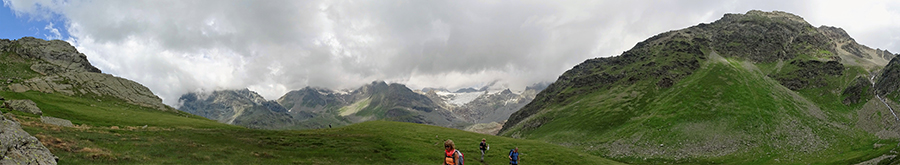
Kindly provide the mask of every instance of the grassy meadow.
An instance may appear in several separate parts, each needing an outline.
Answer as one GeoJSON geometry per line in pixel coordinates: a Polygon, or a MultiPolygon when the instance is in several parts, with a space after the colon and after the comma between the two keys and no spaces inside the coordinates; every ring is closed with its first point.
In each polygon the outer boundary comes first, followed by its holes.
{"type": "Polygon", "coordinates": [[[439,164],[442,160],[443,140],[452,139],[463,153],[468,164],[508,164],[506,154],[512,147],[520,147],[523,164],[619,164],[613,161],[561,146],[533,140],[524,140],[480,134],[453,129],[419,124],[381,121],[373,121],[330,129],[295,131],[254,130],[220,123],[182,112],[165,112],[132,105],[113,98],[95,97],[74,97],[57,94],[50,94],[30,91],[24,93],[0,92],[0,96],[9,99],[30,99],[36,102],[45,115],[71,120],[76,127],[63,127],[41,123],[40,116],[3,109],[4,116],[19,121],[25,130],[42,141],[60,159],[59,164],[439,164]],[[477,149],[481,138],[486,138],[491,146],[483,163],[479,161],[480,153],[477,149]]]}

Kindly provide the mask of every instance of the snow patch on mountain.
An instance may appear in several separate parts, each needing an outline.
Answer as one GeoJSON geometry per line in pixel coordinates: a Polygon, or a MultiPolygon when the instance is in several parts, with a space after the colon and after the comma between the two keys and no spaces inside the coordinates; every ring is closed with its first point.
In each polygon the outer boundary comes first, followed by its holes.
{"type": "Polygon", "coordinates": [[[459,93],[455,93],[439,91],[435,93],[442,97],[441,98],[445,99],[445,102],[458,106],[461,106],[474,100],[485,93],[483,92],[477,92],[459,93]]]}

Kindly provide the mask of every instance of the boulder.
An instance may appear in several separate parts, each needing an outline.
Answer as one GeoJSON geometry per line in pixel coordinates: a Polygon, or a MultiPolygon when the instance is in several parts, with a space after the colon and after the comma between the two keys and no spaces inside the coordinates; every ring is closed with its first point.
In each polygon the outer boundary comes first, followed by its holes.
{"type": "Polygon", "coordinates": [[[1,155],[0,164],[31,164],[50,165],[57,164],[58,158],[51,153],[38,139],[23,130],[19,124],[14,121],[5,119],[0,114],[0,157],[1,155]]]}
{"type": "Polygon", "coordinates": [[[73,123],[70,121],[69,120],[52,117],[46,116],[41,116],[41,121],[44,123],[56,125],[61,126],[70,127],[74,127],[73,123]]]}
{"type": "Polygon", "coordinates": [[[10,101],[6,101],[6,102],[10,108],[14,110],[19,111],[35,114],[40,115],[42,115],[42,111],[38,108],[34,102],[30,100],[8,100],[10,101]]]}

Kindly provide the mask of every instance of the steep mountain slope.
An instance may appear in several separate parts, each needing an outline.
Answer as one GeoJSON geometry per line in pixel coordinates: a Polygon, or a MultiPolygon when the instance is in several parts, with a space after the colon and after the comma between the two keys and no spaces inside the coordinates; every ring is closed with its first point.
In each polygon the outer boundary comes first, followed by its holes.
{"type": "Polygon", "coordinates": [[[575,148],[629,162],[700,162],[704,163],[741,162],[767,163],[834,162],[829,156],[848,156],[847,160],[862,160],[880,156],[893,147],[877,147],[890,143],[878,138],[886,138],[896,142],[897,121],[883,120],[891,115],[887,107],[878,105],[865,81],[873,71],[880,69],[893,55],[885,51],[871,49],[858,44],[839,28],[825,27],[815,28],[796,15],[782,12],[751,11],[744,14],[727,14],[718,21],[660,34],[639,43],[633,48],[616,57],[589,59],[566,72],[530,103],[512,115],[499,134],[519,138],[538,139],[575,148]],[[872,128],[873,124],[885,127],[872,128]]]}
{"type": "MultiPolygon", "coordinates": [[[[30,37],[26,37],[16,40],[0,39],[0,93],[6,96],[35,91],[50,94],[84,98],[100,102],[104,100],[116,100],[124,104],[135,105],[160,111],[175,112],[176,110],[165,105],[147,88],[135,82],[125,79],[102,73],[88,62],[86,56],[67,43],[59,40],[47,41],[30,37]]],[[[16,116],[23,115],[15,113],[6,113],[0,118],[4,118],[0,133],[3,150],[0,154],[4,156],[3,164],[16,163],[14,164],[26,163],[55,164],[56,161],[51,153],[40,153],[44,147],[45,141],[36,142],[35,138],[24,132],[20,132],[19,124],[16,116]]],[[[50,118],[59,121],[78,118],[83,116],[71,116],[67,114],[58,114],[36,113],[38,118],[50,118]]],[[[42,109],[48,107],[39,104],[33,109],[42,109]]],[[[38,135],[38,140],[45,140],[38,135]]]]}
{"type": "Polygon", "coordinates": [[[18,40],[11,40],[4,39],[0,40],[0,51],[4,54],[2,62],[2,74],[0,78],[6,81],[0,81],[0,89],[20,92],[24,92],[29,90],[50,93],[58,92],[71,96],[78,96],[87,95],[104,97],[108,96],[124,100],[130,103],[166,111],[174,111],[174,109],[163,104],[161,100],[146,87],[133,81],[102,73],[88,62],[84,54],[77,52],[74,47],[63,41],[58,40],[46,41],[30,37],[24,37],[18,40]]]}
{"type": "Polygon", "coordinates": [[[894,58],[882,71],[880,75],[877,76],[878,80],[874,85],[878,95],[883,96],[890,98],[894,101],[900,102],[900,85],[900,58],[894,58]]]}
{"type": "Polygon", "coordinates": [[[280,105],[273,101],[267,101],[260,95],[247,89],[241,90],[225,90],[215,91],[209,94],[191,93],[182,96],[178,102],[182,104],[179,109],[186,112],[218,121],[222,123],[238,125],[250,128],[267,129],[283,129],[287,127],[293,126],[293,117],[280,105]]]}

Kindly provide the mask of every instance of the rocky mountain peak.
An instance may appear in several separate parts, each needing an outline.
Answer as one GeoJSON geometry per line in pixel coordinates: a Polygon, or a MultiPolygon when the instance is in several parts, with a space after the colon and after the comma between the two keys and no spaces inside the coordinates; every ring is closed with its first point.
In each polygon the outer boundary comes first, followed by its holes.
{"type": "Polygon", "coordinates": [[[183,95],[179,98],[180,110],[224,123],[239,125],[251,128],[276,129],[281,128],[292,123],[292,117],[287,114],[288,110],[274,101],[268,101],[255,92],[248,89],[239,89],[237,90],[219,90],[208,93],[190,93],[183,95]],[[257,120],[261,118],[269,120],[257,120]]]}
{"type": "Polygon", "coordinates": [[[91,65],[84,54],[79,52],[67,42],[60,40],[54,40],[48,41],[32,37],[24,37],[20,39],[11,41],[6,39],[0,40],[0,51],[12,52],[29,57],[44,60],[52,64],[58,65],[67,70],[93,72],[98,73],[102,72],[99,69],[91,65]]]}
{"type": "Polygon", "coordinates": [[[842,28],[829,26],[823,26],[825,25],[818,27],[818,30],[824,34],[826,36],[833,39],[841,41],[851,41],[855,42],[853,38],[851,38],[849,34],[844,30],[842,28]]]}
{"type": "Polygon", "coordinates": [[[90,64],[85,55],[77,51],[75,47],[64,41],[58,40],[48,41],[31,37],[24,37],[17,40],[0,39],[0,51],[5,56],[23,59],[17,60],[0,61],[5,66],[21,65],[30,66],[29,69],[37,73],[32,75],[23,75],[14,78],[23,81],[8,81],[0,84],[15,92],[38,91],[46,93],[60,93],[71,96],[95,95],[100,96],[111,96],[136,105],[167,111],[172,109],[162,103],[161,99],[155,95],[146,87],[136,82],[104,73],[90,64]]]}
{"type": "Polygon", "coordinates": [[[752,11],[748,11],[745,15],[754,16],[762,16],[767,17],[771,19],[779,19],[788,20],[805,24],[808,24],[803,18],[797,15],[790,13],[782,11],[775,11],[769,12],[758,10],[750,10],[752,11]]]}

